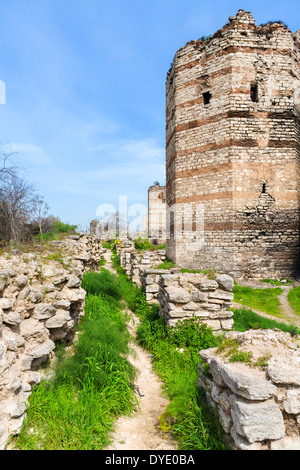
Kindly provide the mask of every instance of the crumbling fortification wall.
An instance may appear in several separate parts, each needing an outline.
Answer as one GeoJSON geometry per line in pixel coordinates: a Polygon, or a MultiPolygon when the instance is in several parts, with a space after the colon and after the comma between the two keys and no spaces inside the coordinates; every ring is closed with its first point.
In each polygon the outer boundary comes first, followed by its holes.
{"type": "Polygon", "coordinates": [[[159,287],[158,299],[160,307],[159,313],[164,319],[167,326],[175,326],[178,321],[196,317],[212,328],[215,333],[227,331],[233,328],[233,312],[229,309],[232,307],[233,293],[233,279],[227,275],[220,275],[213,279],[209,279],[207,275],[202,274],[178,273],[173,274],[162,274],[160,278],[159,287]]]}
{"type": "Polygon", "coordinates": [[[129,246],[123,246],[118,252],[120,259],[120,263],[124,270],[126,274],[135,283],[140,286],[142,282],[141,277],[141,273],[146,269],[153,268],[158,266],[165,261],[165,250],[141,251],[136,250],[133,244],[129,244],[129,246]]]}
{"type": "Polygon", "coordinates": [[[25,253],[14,250],[0,256],[0,449],[4,449],[9,437],[20,432],[26,411],[27,403],[33,386],[41,381],[43,372],[40,366],[55,355],[55,341],[59,340],[68,343],[74,339],[75,333],[74,327],[84,315],[85,292],[81,287],[83,275],[89,269],[97,270],[104,251],[100,243],[95,239],[86,235],[74,235],[63,240],[50,242],[51,249],[25,253]]]}
{"type": "Polygon", "coordinates": [[[243,333],[233,332],[227,333],[227,346],[221,352],[216,348],[200,351],[200,357],[198,387],[205,390],[209,404],[216,408],[225,434],[225,438],[228,446],[235,450],[300,450],[300,356],[299,339],[294,339],[287,333],[277,330],[250,330],[243,333]],[[238,354],[240,355],[239,362],[230,362],[238,354]],[[244,358],[242,363],[242,353],[244,358]]]}

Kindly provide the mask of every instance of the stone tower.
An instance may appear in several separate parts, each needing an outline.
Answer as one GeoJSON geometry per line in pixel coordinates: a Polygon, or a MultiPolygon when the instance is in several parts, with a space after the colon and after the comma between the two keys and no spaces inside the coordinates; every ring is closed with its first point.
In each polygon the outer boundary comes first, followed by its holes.
{"type": "Polygon", "coordinates": [[[148,188],[148,235],[149,241],[155,244],[161,245],[166,243],[166,187],[156,183],[148,188]]]}
{"type": "Polygon", "coordinates": [[[166,90],[166,150],[167,256],[180,265],[195,269],[213,268],[219,271],[230,273],[236,277],[262,277],[293,276],[299,260],[299,172],[300,130],[299,126],[300,100],[300,31],[293,34],[283,22],[271,22],[257,27],[251,13],[240,10],[235,17],[229,17],[229,22],[211,37],[189,42],[177,52],[167,77],[166,90]]]}

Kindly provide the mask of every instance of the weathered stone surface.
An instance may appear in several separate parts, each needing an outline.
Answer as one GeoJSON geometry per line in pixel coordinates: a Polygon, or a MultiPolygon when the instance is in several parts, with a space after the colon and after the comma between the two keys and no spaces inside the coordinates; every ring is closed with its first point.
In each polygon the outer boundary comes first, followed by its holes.
{"type": "Polygon", "coordinates": [[[68,282],[67,285],[68,288],[77,288],[81,286],[81,280],[76,276],[74,275],[70,277],[68,282]]]}
{"type": "Polygon", "coordinates": [[[280,360],[275,359],[270,361],[267,370],[268,375],[274,383],[281,384],[285,384],[296,385],[300,386],[300,363],[298,359],[297,364],[294,364],[289,361],[284,360],[280,361],[280,360]]]}
{"type": "Polygon", "coordinates": [[[228,275],[224,274],[223,274],[216,276],[216,282],[219,284],[220,288],[225,290],[226,291],[232,292],[234,285],[234,281],[232,277],[228,275]]]}
{"type": "Polygon", "coordinates": [[[300,414],[300,389],[288,389],[286,393],[286,397],[283,401],[283,405],[284,409],[287,413],[295,415],[300,414]]]}
{"type": "Polygon", "coordinates": [[[247,438],[250,443],[257,441],[262,441],[268,439],[274,440],[284,437],[285,433],[285,428],[282,414],[278,406],[271,400],[257,403],[244,400],[235,396],[231,396],[232,410],[232,415],[233,423],[237,432],[241,435],[247,438]]]}
{"type": "Polygon", "coordinates": [[[74,303],[81,301],[84,301],[85,297],[85,291],[82,289],[74,289],[64,288],[62,292],[63,295],[69,300],[71,304],[74,303]]]}
{"type": "Polygon", "coordinates": [[[296,371],[299,363],[300,351],[298,344],[298,339],[294,340],[290,335],[279,330],[249,330],[242,333],[233,331],[225,335],[228,340],[228,347],[222,352],[216,348],[199,351],[200,358],[205,363],[199,366],[199,378],[196,385],[206,390],[208,402],[217,407],[226,437],[234,448],[242,450],[264,450],[297,448],[300,431],[300,387],[297,383],[297,377],[291,382],[290,374],[284,373],[285,368],[296,371]],[[230,362],[230,358],[233,353],[232,345],[236,354],[240,352],[251,353],[249,366],[246,362],[230,362]],[[206,369],[205,364],[209,366],[209,376],[205,373],[206,369]],[[259,358],[265,358],[261,363],[259,358]],[[266,361],[265,366],[261,364],[266,361]]]}
{"type": "Polygon", "coordinates": [[[20,325],[20,335],[27,341],[32,340],[30,339],[35,339],[39,342],[45,341],[48,337],[49,335],[47,330],[41,322],[32,318],[31,318],[24,320],[20,325]]]}
{"type": "Polygon", "coordinates": [[[253,451],[263,450],[262,446],[259,442],[249,443],[249,441],[245,438],[241,436],[235,431],[234,427],[232,427],[230,433],[231,436],[235,445],[238,450],[255,450],[253,451]]]}
{"type": "Polygon", "coordinates": [[[35,308],[32,317],[39,320],[44,320],[49,318],[55,315],[56,310],[54,306],[51,304],[40,304],[36,307],[35,308]]]}
{"type": "Polygon", "coordinates": [[[172,286],[170,286],[166,288],[166,292],[168,296],[168,298],[170,302],[179,303],[187,303],[191,300],[191,296],[190,295],[185,289],[178,287],[172,286]]]}
{"type": "Polygon", "coordinates": [[[259,371],[254,370],[250,373],[248,369],[248,376],[246,365],[242,373],[235,365],[222,365],[221,374],[223,380],[233,393],[249,400],[266,400],[276,395],[277,389],[275,385],[263,378],[259,371]]]}
{"type": "Polygon", "coordinates": [[[222,363],[218,358],[212,357],[211,361],[209,363],[210,372],[212,375],[214,379],[217,384],[224,387],[225,385],[225,383],[222,376],[222,363]]]}
{"type": "Polygon", "coordinates": [[[22,289],[26,287],[28,280],[27,276],[23,275],[20,275],[16,277],[14,281],[18,288],[22,289]]]}
{"type": "Polygon", "coordinates": [[[8,276],[7,272],[3,271],[0,271],[0,292],[2,292],[7,284],[8,280],[8,276]]]}
{"type": "Polygon", "coordinates": [[[300,437],[294,437],[285,437],[279,440],[274,440],[276,441],[271,442],[271,450],[300,450],[300,437]]]}
{"type": "Polygon", "coordinates": [[[3,322],[6,324],[13,325],[11,326],[16,326],[20,324],[22,320],[22,318],[20,314],[14,312],[10,312],[8,313],[4,313],[3,318],[3,322]]]}
{"type": "Polygon", "coordinates": [[[84,262],[88,262],[90,260],[91,256],[88,252],[83,252],[79,254],[74,257],[74,259],[79,260],[84,262]]]}
{"type": "Polygon", "coordinates": [[[234,297],[234,294],[232,293],[230,293],[218,291],[216,292],[207,294],[210,299],[217,299],[227,301],[232,301],[234,297]]]}
{"type": "Polygon", "coordinates": [[[0,298],[0,309],[5,310],[11,309],[13,306],[13,301],[11,299],[7,298],[0,298]]]}
{"type": "Polygon", "coordinates": [[[196,285],[200,290],[205,291],[213,291],[217,289],[218,288],[218,284],[216,281],[207,279],[201,279],[196,285]]]}
{"type": "Polygon", "coordinates": [[[35,359],[45,357],[45,356],[48,357],[51,352],[55,349],[55,344],[52,340],[48,339],[40,346],[31,350],[30,351],[30,356],[35,359]]]}
{"type": "Polygon", "coordinates": [[[37,289],[31,289],[27,298],[30,302],[35,304],[41,302],[43,300],[43,296],[42,292],[37,289]]]}
{"type": "Polygon", "coordinates": [[[68,311],[64,310],[57,310],[56,314],[45,322],[45,326],[49,329],[58,328],[62,328],[67,322],[71,320],[71,317],[68,311]]]}

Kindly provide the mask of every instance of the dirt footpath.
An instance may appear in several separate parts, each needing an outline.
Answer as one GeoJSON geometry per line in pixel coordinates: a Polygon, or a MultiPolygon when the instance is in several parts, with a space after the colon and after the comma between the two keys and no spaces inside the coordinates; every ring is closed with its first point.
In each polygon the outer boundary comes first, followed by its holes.
{"type": "MultiPolygon", "coordinates": [[[[133,416],[129,417],[120,417],[115,424],[115,431],[112,437],[112,441],[111,445],[103,450],[176,450],[176,446],[171,437],[161,431],[159,427],[159,417],[165,410],[168,404],[168,400],[162,396],[162,383],[153,371],[151,357],[149,353],[135,343],[134,338],[130,346],[133,352],[128,359],[138,371],[134,384],[137,388],[137,394],[140,404],[140,409],[135,412],[133,416]]],[[[130,311],[131,320],[127,323],[128,329],[132,337],[135,338],[138,318],[130,311]]],[[[111,253],[108,251],[105,256],[107,262],[105,268],[114,272],[110,262],[111,253]]]]}

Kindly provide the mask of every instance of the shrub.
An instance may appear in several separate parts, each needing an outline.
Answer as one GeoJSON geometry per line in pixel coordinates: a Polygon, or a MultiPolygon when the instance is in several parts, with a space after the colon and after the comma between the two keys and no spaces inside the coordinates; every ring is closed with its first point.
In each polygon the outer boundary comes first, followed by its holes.
{"type": "Polygon", "coordinates": [[[187,348],[199,351],[203,349],[207,349],[218,345],[220,341],[217,336],[214,335],[212,328],[210,328],[205,324],[198,318],[190,318],[176,323],[176,326],[169,328],[168,333],[168,341],[179,348],[187,348]]]}
{"type": "Polygon", "coordinates": [[[152,248],[153,247],[152,243],[148,242],[150,241],[146,239],[142,239],[141,237],[139,237],[134,241],[135,247],[138,250],[148,250],[152,248]]]}

